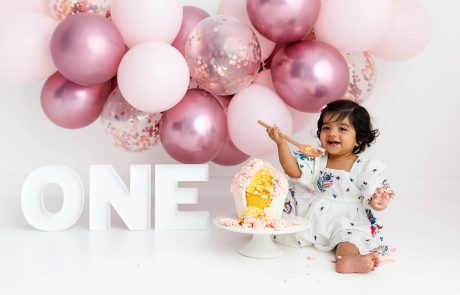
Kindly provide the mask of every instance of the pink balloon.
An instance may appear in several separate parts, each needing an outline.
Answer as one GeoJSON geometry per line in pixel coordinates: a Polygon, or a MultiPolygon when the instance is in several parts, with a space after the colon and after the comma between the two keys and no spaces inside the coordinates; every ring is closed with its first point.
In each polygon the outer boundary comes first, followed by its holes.
{"type": "Polygon", "coordinates": [[[205,11],[197,7],[191,6],[183,6],[183,17],[181,26],[180,30],[175,39],[171,45],[181,52],[181,54],[185,56],[185,46],[187,37],[197,24],[202,20],[210,16],[206,11],[205,11]]]}
{"type": "Polygon", "coordinates": [[[290,113],[286,105],[278,95],[268,88],[260,85],[251,85],[234,96],[230,102],[227,113],[228,131],[231,139],[235,146],[243,152],[254,157],[259,157],[271,155],[277,150],[276,145],[268,136],[265,128],[258,124],[256,120],[261,120],[271,125],[276,124],[284,134],[290,135],[292,131],[292,121],[290,113]]]}
{"type": "Polygon", "coordinates": [[[73,129],[85,127],[95,121],[100,115],[105,102],[110,90],[110,82],[89,86],[83,86],[69,81],[58,72],[46,80],[42,89],[41,96],[41,105],[44,112],[49,119],[58,126],[65,128],[73,129]]]}
{"type": "Polygon", "coordinates": [[[190,164],[205,163],[215,158],[222,148],[227,137],[227,124],[224,110],[221,105],[214,96],[204,90],[196,89],[190,89],[179,103],[172,108],[164,112],[160,125],[160,139],[167,153],[176,160],[182,163],[190,164]]]}
{"type": "Polygon", "coordinates": [[[92,13],[100,15],[104,17],[110,17],[110,0],[47,0],[52,12],[55,19],[61,21],[70,15],[81,13],[92,13]]]}
{"type": "Polygon", "coordinates": [[[319,16],[315,25],[315,31],[318,39],[331,45],[341,52],[360,52],[368,50],[374,47],[381,42],[390,26],[393,10],[393,0],[322,0],[321,8],[319,16]]]}
{"type": "Polygon", "coordinates": [[[347,90],[349,78],[348,66],[344,58],[337,50],[323,42],[317,41],[302,41],[288,45],[278,52],[274,58],[271,70],[273,81],[276,91],[287,104],[300,111],[307,112],[318,112],[322,106],[334,100],[341,99],[347,90]]]}
{"type": "Polygon", "coordinates": [[[68,79],[75,83],[83,85],[93,85],[102,83],[109,80],[116,75],[119,64],[125,52],[125,46],[122,38],[116,27],[108,20],[101,16],[89,13],[82,13],[69,16],[58,25],[52,37],[51,44],[51,54],[54,62],[59,71],[68,79]]]}
{"type": "MultiPolygon", "coordinates": [[[[227,134],[227,138],[225,142],[223,147],[219,153],[212,161],[217,164],[225,166],[231,166],[239,164],[243,162],[249,158],[249,155],[242,152],[235,146],[227,134]]],[[[230,96],[218,96],[216,97],[224,109],[224,112],[227,113],[228,107],[232,97],[230,96]]]]}
{"type": "Polygon", "coordinates": [[[246,0],[221,0],[217,10],[217,14],[226,15],[234,17],[240,20],[251,27],[256,36],[260,46],[261,50],[261,56],[262,60],[268,59],[276,44],[265,37],[258,32],[253,26],[249,18],[246,6],[246,0]]]}
{"type": "Polygon", "coordinates": [[[0,16],[0,79],[9,81],[29,83],[38,81],[47,78],[55,72],[56,68],[51,57],[50,50],[50,43],[51,37],[57,25],[56,21],[48,17],[34,13],[23,13],[19,14],[5,15],[0,16]]]}
{"type": "Polygon", "coordinates": [[[394,9],[392,21],[389,29],[382,41],[377,46],[370,50],[372,54],[383,59],[390,60],[403,60],[411,58],[419,54],[427,45],[431,39],[432,29],[431,17],[428,11],[420,4],[414,0],[399,0],[394,2],[394,9]]]}
{"type": "Polygon", "coordinates": [[[160,113],[146,113],[136,109],[127,103],[121,94],[118,88],[111,92],[106,101],[101,114],[101,121],[105,129],[106,133],[112,140],[115,145],[122,148],[126,151],[143,151],[151,148],[159,143],[159,124],[162,114],[160,113]]]}
{"type": "Polygon", "coordinates": [[[261,62],[261,53],[259,44],[257,38],[249,26],[235,18],[221,15],[207,18],[199,23],[190,34],[187,40],[185,52],[191,76],[198,84],[202,88],[216,95],[228,95],[236,93],[250,84],[254,79],[259,69],[261,62]]]}
{"type": "MultiPolygon", "coordinates": [[[[293,125],[292,132],[297,133],[301,131],[311,122],[313,118],[312,114],[299,111],[286,104],[286,106],[289,110],[291,115],[293,125]]],[[[261,85],[267,87],[276,93],[273,83],[272,79],[271,70],[265,70],[260,72],[254,81],[253,84],[261,85]]]]}
{"type": "Polygon", "coordinates": [[[279,43],[286,43],[299,40],[307,34],[313,27],[318,17],[322,0],[286,0],[282,1],[276,0],[248,0],[246,3],[249,17],[255,28],[263,35],[274,42],[279,43]]]}

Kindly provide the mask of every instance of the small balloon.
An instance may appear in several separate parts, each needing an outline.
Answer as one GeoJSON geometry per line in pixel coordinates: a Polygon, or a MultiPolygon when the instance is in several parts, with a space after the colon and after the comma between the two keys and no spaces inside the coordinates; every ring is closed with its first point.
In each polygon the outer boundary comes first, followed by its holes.
{"type": "Polygon", "coordinates": [[[374,61],[371,55],[367,52],[363,52],[361,53],[347,53],[343,55],[348,65],[349,71],[349,82],[347,91],[343,98],[346,99],[351,100],[359,104],[363,103],[372,93],[374,89],[376,81],[376,70],[374,61]]]}
{"type": "MultiPolygon", "coordinates": [[[[224,166],[231,166],[239,164],[247,160],[249,156],[238,149],[230,139],[229,135],[228,135],[223,147],[219,153],[212,161],[217,164],[224,166]]],[[[227,114],[228,106],[232,97],[230,96],[218,96],[216,97],[224,109],[227,114]]]]}
{"type": "Polygon", "coordinates": [[[75,83],[83,85],[90,85],[99,84],[109,80],[116,75],[119,64],[125,52],[125,46],[121,35],[115,26],[108,20],[98,15],[88,13],[72,15],[68,17],[58,25],[51,39],[51,55],[58,70],[68,79],[75,83]]]}
{"type": "Polygon", "coordinates": [[[206,19],[200,22],[189,35],[185,48],[186,58],[192,78],[197,82],[200,87],[216,95],[227,95],[234,94],[251,84],[257,74],[261,64],[261,50],[256,36],[249,26],[235,18],[222,15],[217,15],[206,19]]]}
{"type": "Polygon", "coordinates": [[[164,112],[160,125],[160,137],[162,144],[169,155],[176,160],[182,163],[191,164],[196,164],[208,162],[215,158],[222,148],[227,137],[227,123],[224,109],[214,96],[204,90],[198,89],[189,89],[183,99],[176,105],[172,108],[164,112]]]}
{"type": "Polygon", "coordinates": [[[253,25],[263,36],[276,43],[284,43],[293,42],[299,40],[307,34],[313,27],[319,15],[321,4],[321,0],[285,0],[281,1],[277,0],[251,0],[246,2],[248,15],[253,25]]]}
{"type": "Polygon", "coordinates": [[[71,15],[81,13],[92,13],[100,15],[109,19],[110,15],[110,0],[48,0],[50,7],[55,18],[60,21],[71,15]]]}
{"type": "Polygon", "coordinates": [[[105,102],[110,90],[110,82],[89,86],[83,86],[69,81],[58,72],[48,78],[43,86],[41,94],[41,105],[45,114],[52,122],[61,127],[66,128],[73,129],[85,127],[95,121],[100,115],[105,102]]]}
{"type": "Polygon", "coordinates": [[[300,41],[286,46],[277,53],[273,60],[271,70],[273,82],[276,91],[287,104],[300,111],[307,112],[319,112],[321,107],[330,102],[342,98],[346,92],[349,80],[348,66],[344,58],[338,51],[328,44],[318,41],[300,41]]]}
{"type": "Polygon", "coordinates": [[[103,108],[101,116],[101,121],[105,129],[106,133],[112,140],[115,145],[122,148],[127,151],[144,151],[156,145],[159,141],[159,124],[162,114],[160,113],[148,113],[140,111],[128,104],[121,94],[119,89],[115,89],[109,96],[103,108]]]}

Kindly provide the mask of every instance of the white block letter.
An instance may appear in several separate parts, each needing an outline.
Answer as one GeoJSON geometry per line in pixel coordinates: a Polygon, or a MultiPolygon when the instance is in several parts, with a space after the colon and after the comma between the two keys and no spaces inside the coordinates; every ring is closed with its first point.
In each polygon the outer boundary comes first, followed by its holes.
{"type": "Polygon", "coordinates": [[[208,181],[208,165],[155,165],[155,229],[207,229],[209,222],[209,212],[179,212],[177,204],[198,204],[197,188],[178,188],[178,181],[208,181]]]}
{"type": "Polygon", "coordinates": [[[150,210],[151,188],[151,165],[130,165],[130,192],[114,169],[111,165],[92,165],[90,168],[90,217],[89,224],[90,230],[107,230],[111,228],[110,209],[111,205],[130,230],[149,230],[150,226],[150,210]]]}
{"type": "Polygon", "coordinates": [[[21,195],[21,204],[23,213],[25,218],[30,225],[40,230],[47,231],[58,231],[68,229],[76,223],[81,215],[84,203],[84,190],[82,182],[77,173],[67,167],[55,165],[47,165],[39,168],[30,173],[27,177],[23,185],[21,195]],[[45,207],[43,197],[44,191],[47,185],[53,183],[59,185],[63,193],[63,201],[61,210],[56,213],[49,212],[45,207]]]}

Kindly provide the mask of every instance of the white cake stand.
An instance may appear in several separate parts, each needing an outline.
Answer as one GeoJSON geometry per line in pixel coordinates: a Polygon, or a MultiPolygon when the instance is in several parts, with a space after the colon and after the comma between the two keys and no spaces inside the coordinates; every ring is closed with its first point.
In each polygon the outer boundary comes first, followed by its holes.
{"type": "Polygon", "coordinates": [[[222,229],[229,231],[246,234],[252,234],[252,239],[247,245],[239,250],[240,254],[248,257],[257,258],[273,258],[281,256],[284,254],[283,250],[273,242],[272,237],[274,235],[280,235],[296,233],[308,229],[308,223],[303,220],[299,220],[302,222],[300,225],[290,226],[282,230],[268,229],[259,229],[236,227],[226,226],[218,222],[224,217],[218,217],[213,220],[214,225],[222,229]]]}

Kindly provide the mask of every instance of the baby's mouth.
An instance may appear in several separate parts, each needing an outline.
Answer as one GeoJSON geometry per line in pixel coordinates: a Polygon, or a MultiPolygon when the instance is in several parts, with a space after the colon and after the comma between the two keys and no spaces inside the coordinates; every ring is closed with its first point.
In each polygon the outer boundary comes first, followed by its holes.
{"type": "Polygon", "coordinates": [[[328,140],[327,143],[330,145],[339,145],[340,143],[340,142],[332,140],[328,140]]]}

